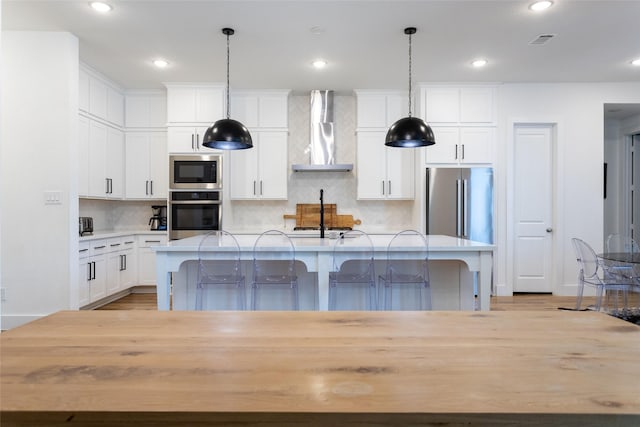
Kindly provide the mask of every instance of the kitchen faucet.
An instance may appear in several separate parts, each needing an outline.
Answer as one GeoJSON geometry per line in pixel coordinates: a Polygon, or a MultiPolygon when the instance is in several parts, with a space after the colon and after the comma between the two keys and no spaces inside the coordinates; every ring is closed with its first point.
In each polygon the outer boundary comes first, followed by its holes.
{"type": "Polygon", "coordinates": [[[323,193],[323,189],[320,189],[320,238],[324,238],[325,236],[324,213],[324,206],[323,193]]]}

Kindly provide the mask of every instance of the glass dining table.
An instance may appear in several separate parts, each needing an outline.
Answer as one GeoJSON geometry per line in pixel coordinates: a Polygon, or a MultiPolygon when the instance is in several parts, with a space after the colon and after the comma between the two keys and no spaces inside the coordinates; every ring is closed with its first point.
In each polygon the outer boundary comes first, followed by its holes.
{"type": "Polygon", "coordinates": [[[624,310],[620,311],[616,309],[613,315],[640,325],[640,252],[606,252],[597,254],[597,256],[604,264],[608,268],[609,272],[620,276],[623,281],[629,286],[628,290],[637,296],[633,299],[625,291],[624,302],[624,310]]]}

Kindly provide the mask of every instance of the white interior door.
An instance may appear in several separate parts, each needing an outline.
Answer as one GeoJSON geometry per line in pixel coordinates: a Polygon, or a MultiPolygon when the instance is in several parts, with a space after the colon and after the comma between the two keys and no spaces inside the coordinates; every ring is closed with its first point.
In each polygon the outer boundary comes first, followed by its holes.
{"type": "Polygon", "coordinates": [[[552,292],[552,259],[553,165],[553,127],[549,125],[516,125],[514,133],[515,138],[514,145],[515,156],[514,173],[514,225],[515,235],[514,258],[514,292],[552,292]]]}

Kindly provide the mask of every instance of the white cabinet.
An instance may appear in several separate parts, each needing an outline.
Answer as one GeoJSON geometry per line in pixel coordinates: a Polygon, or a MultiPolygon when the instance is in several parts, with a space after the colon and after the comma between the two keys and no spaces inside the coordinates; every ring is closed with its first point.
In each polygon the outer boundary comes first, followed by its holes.
{"type": "Polygon", "coordinates": [[[288,128],[288,98],[289,90],[285,91],[270,91],[232,92],[230,103],[231,118],[239,121],[249,129],[282,128],[288,128]]]}
{"type": "Polygon", "coordinates": [[[491,164],[493,160],[495,133],[495,128],[491,127],[432,127],[437,144],[428,147],[425,151],[425,162],[427,165],[444,164],[491,164]]]}
{"type": "Polygon", "coordinates": [[[124,126],[124,97],[121,90],[112,82],[98,73],[83,66],[79,69],[79,109],[96,118],[113,124],[117,126],[124,126]]]}
{"type": "Polygon", "coordinates": [[[90,126],[90,119],[79,114],[78,139],[79,158],[78,181],[78,192],[79,196],[84,197],[89,196],[90,166],[89,144],[90,126]]]}
{"type": "Polygon", "coordinates": [[[126,178],[125,199],[166,199],[168,194],[168,176],[167,137],[165,132],[127,132],[125,146],[125,174],[126,178]]]}
{"type": "Polygon", "coordinates": [[[128,289],[137,285],[137,249],[135,236],[126,236],[121,239],[122,245],[120,250],[121,264],[121,269],[119,273],[120,285],[120,290],[128,289]]]}
{"type": "Polygon", "coordinates": [[[180,123],[206,123],[211,124],[217,120],[224,117],[225,109],[225,95],[224,86],[218,84],[212,85],[195,85],[167,84],[167,121],[170,125],[180,123]]]}
{"type": "Polygon", "coordinates": [[[106,178],[108,181],[108,189],[107,198],[121,199],[124,194],[124,146],[125,138],[124,133],[120,130],[109,127],[107,127],[107,140],[105,164],[106,178]]]}
{"type": "Polygon", "coordinates": [[[124,190],[124,132],[94,120],[80,116],[79,123],[80,166],[79,183],[79,196],[117,199],[122,198],[124,190]]]}
{"type": "Polygon", "coordinates": [[[247,150],[238,150],[229,152],[230,182],[230,198],[235,200],[258,199],[287,200],[287,184],[288,170],[287,145],[288,133],[283,131],[257,131],[252,133],[254,148],[247,150]]]}
{"type": "Polygon", "coordinates": [[[421,105],[421,116],[430,126],[439,124],[456,125],[463,125],[492,126],[496,124],[496,89],[492,86],[476,86],[462,87],[440,86],[429,86],[420,88],[421,105]]]}
{"type": "Polygon", "coordinates": [[[356,91],[357,99],[357,129],[370,128],[388,128],[399,119],[408,116],[408,95],[404,93],[400,92],[366,91],[356,91]]]}
{"type": "Polygon", "coordinates": [[[107,262],[107,275],[106,296],[114,294],[122,290],[128,289],[136,284],[136,273],[135,240],[134,236],[126,236],[107,240],[107,247],[108,252],[106,256],[107,262]]]}
{"type": "Polygon", "coordinates": [[[384,142],[386,131],[359,131],[357,137],[357,198],[361,200],[372,199],[376,200],[397,199],[413,199],[415,195],[415,185],[414,168],[415,157],[414,149],[385,147],[384,142]]]}
{"type": "Polygon", "coordinates": [[[153,246],[166,245],[167,243],[167,238],[166,234],[157,234],[141,235],[137,236],[138,250],[137,254],[138,256],[138,285],[156,285],[156,255],[152,248],[153,246]]]}
{"type": "Polygon", "coordinates": [[[125,124],[128,129],[133,128],[165,128],[167,120],[167,102],[166,97],[163,93],[155,92],[151,93],[143,92],[136,92],[132,93],[127,93],[125,97],[125,124]]]}
{"type": "Polygon", "coordinates": [[[171,153],[191,153],[195,152],[204,153],[211,153],[220,152],[220,150],[211,149],[202,145],[203,138],[206,131],[210,125],[204,125],[200,126],[169,126],[167,135],[168,141],[168,151],[171,153]]]}
{"type": "Polygon", "coordinates": [[[90,303],[90,283],[92,276],[92,265],[89,260],[90,254],[90,242],[79,242],[79,284],[78,291],[79,293],[78,304],[80,308],[90,303]]]}
{"type": "Polygon", "coordinates": [[[91,303],[103,298],[107,295],[107,242],[104,240],[90,240],[89,256],[86,261],[88,265],[88,276],[89,302],[91,303]]]}

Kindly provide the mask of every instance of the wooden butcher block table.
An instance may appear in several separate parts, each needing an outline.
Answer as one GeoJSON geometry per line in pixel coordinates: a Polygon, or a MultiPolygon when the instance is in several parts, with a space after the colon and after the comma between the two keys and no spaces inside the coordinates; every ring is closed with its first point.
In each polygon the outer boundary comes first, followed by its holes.
{"type": "Polygon", "coordinates": [[[1,426],[56,426],[61,425],[142,426],[228,426],[343,426],[433,425],[452,426],[640,426],[640,326],[597,312],[474,312],[452,311],[408,312],[209,312],[185,311],[62,311],[1,334],[0,419],[1,426]]]}
{"type": "MultiPolygon", "coordinates": [[[[283,215],[284,220],[291,219],[296,220],[296,228],[319,228],[320,222],[320,204],[296,204],[296,214],[287,214],[283,215]]],[[[361,220],[353,218],[353,215],[341,215],[337,214],[337,204],[324,204],[324,222],[326,228],[352,228],[356,225],[361,224],[361,220]]]]}

